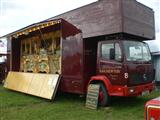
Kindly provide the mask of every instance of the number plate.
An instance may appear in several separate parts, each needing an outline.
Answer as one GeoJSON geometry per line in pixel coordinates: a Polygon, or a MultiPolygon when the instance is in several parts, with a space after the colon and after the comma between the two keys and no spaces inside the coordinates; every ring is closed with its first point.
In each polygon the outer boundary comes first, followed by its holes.
{"type": "Polygon", "coordinates": [[[147,90],[142,92],[142,96],[149,95],[149,91],[147,90]]]}

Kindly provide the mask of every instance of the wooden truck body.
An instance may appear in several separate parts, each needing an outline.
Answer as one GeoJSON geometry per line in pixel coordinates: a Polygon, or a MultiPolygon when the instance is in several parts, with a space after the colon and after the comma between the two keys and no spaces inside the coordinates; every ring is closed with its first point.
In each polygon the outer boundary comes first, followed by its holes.
{"type": "Polygon", "coordinates": [[[33,73],[59,74],[61,77],[59,89],[64,92],[76,93],[81,94],[86,94],[88,84],[101,84],[100,94],[100,98],[102,105],[108,105],[110,96],[135,96],[150,92],[154,89],[154,72],[149,49],[147,45],[141,41],[154,39],[155,35],[154,22],[154,12],[149,8],[133,0],[101,0],[91,4],[63,14],[38,23],[31,25],[7,35],[8,39],[8,52],[11,53],[9,58],[10,64],[10,71],[32,72],[33,73]]]}

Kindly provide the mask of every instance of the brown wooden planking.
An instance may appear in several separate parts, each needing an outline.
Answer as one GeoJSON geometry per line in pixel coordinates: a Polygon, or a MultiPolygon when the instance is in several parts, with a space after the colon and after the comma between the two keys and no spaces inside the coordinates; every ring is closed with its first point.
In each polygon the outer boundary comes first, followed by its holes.
{"type": "Polygon", "coordinates": [[[155,35],[154,17],[154,13],[151,8],[146,7],[142,4],[137,2],[134,0],[123,0],[122,11],[123,9],[123,29],[125,33],[133,34],[134,35],[141,36],[147,38],[154,39],[155,35]]]}
{"type": "Polygon", "coordinates": [[[109,0],[111,1],[105,0],[107,1],[97,2],[94,3],[80,8],[55,17],[56,18],[63,18],[70,22],[82,30],[83,34],[84,39],[85,38],[93,36],[97,36],[107,34],[115,33],[119,32],[121,28],[120,23],[121,21],[119,7],[119,1],[114,0],[114,1],[109,0]]]}
{"type": "Polygon", "coordinates": [[[76,26],[80,29],[81,29],[83,33],[83,37],[85,38],[103,35],[106,35],[115,33],[119,33],[123,32],[131,34],[138,36],[143,37],[146,39],[152,39],[155,37],[154,18],[154,12],[149,8],[139,3],[134,0],[98,0],[100,1],[85,6],[65,13],[52,18],[51,19],[59,18],[63,18],[65,19],[76,26]]]}

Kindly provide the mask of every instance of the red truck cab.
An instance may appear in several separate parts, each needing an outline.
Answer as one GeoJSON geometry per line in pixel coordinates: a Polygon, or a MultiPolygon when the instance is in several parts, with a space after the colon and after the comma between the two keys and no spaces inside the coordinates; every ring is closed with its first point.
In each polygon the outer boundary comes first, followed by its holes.
{"type": "Polygon", "coordinates": [[[154,71],[153,66],[151,62],[151,57],[149,49],[146,43],[138,41],[126,40],[109,40],[107,41],[102,41],[98,43],[97,60],[97,76],[93,76],[91,79],[90,83],[97,83],[101,82],[101,90],[100,95],[101,105],[105,105],[109,104],[109,100],[110,96],[135,96],[142,95],[148,93],[150,93],[154,88],[154,82],[153,84],[154,76],[154,71]]]}

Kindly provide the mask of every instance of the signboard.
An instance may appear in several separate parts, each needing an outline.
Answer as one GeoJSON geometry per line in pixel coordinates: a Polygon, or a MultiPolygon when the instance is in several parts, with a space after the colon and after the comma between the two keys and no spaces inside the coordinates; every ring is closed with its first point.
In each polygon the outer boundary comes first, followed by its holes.
{"type": "Polygon", "coordinates": [[[87,96],[86,101],[86,107],[92,109],[97,109],[98,105],[98,101],[99,93],[100,85],[96,84],[90,84],[88,88],[87,96]]]}

